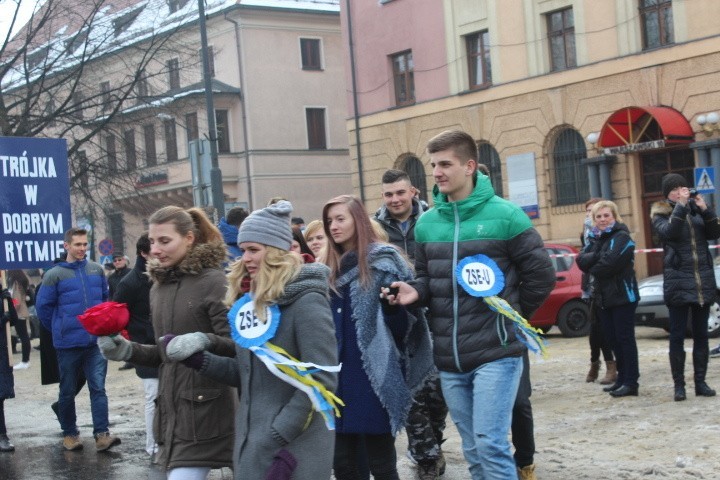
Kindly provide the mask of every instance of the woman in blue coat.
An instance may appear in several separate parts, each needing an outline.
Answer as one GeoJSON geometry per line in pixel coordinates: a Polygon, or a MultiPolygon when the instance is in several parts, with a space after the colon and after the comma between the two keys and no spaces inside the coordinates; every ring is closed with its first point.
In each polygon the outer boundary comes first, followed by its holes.
{"type": "Polygon", "coordinates": [[[432,361],[429,333],[425,319],[419,312],[417,316],[400,306],[392,306],[380,301],[379,294],[381,288],[395,281],[407,281],[413,278],[412,270],[404,256],[393,246],[378,240],[363,204],[353,196],[344,195],[330,200],[323,208],[324,229],[328,239],[326,263],[330,268],[331,303],[338,346],[339,361],[343,364],[336,393],[345,404],[337,423],[334,462],[335,477],[339,480],[360,478],[358,451],[365,447],[370,471],[375,479],[398,479],[394,436],[404,425],[412,400],[412,392],[420,385],[431,369],[432,361]]]}

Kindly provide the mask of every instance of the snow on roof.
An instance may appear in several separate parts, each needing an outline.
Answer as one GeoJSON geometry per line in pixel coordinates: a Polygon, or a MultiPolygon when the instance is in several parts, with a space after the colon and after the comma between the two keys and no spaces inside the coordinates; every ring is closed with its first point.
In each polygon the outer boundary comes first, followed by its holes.
{"type": "MultiPolygon", "coordinates": [[[[30,71],[30,78],[48,73],[48,69],[57,71],[97,58],[101,55],[140,43],[158,35],[168,33],[197,20],[197,2],[193,0],[117,0],[113,3],[107,3],[94,13],[87,13],[92,21],[77,25],[58,25],[58,19],[54,18],[55,32],[47,32],[48,39],[28,50],[28,57],[35,55],[34,60],[38,60],[30,71]]],[[[339,12],[339,0],[206,0],[205,7],[206,15],[210,16],[237,6],[332,12],[339,12]]],[[[18,65],[1,79],[3,88],[12,88],[25,84],[25,74],[23,65],[18,65]]],[[[22,31],[13,41],[17,41],[22,31]]]]}

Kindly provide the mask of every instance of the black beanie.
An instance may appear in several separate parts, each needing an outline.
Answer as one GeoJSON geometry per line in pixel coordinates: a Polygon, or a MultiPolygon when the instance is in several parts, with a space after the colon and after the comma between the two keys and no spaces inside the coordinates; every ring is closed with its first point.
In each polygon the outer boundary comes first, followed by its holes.
{"type": "Polygon", "coordinates": [[[676,188],[681,187],[688,187],[688,183],[686,179],[682,176],[676,173],[671,173],[664,176],[662,180],[662,187],[663,197],[667,198],[670,192],[676,188]]]}

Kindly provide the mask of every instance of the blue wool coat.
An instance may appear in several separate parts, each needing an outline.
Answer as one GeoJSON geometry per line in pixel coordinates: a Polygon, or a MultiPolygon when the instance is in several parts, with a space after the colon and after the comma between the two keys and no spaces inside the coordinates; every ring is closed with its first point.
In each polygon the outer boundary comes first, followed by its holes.
{"type": "Polygon", "coordinates": [[[331,299],[338,343],[339,360],[343,365],[339,378],[337,395],[346,403],[336,427],[338,433],[395,434],[405,425],[413,394],[433,368],[431,343],[427,324],[422,311],[409,311],[402,307],[382,307],[379,296],[380,288],[398,280],[406,281],[412,279],[412,270],[397,248],[387,244],[371,244],[368,253],[371,277],[370,285],[366,288],[360,284],[358,268],[352,252],[343,257],[340,274],[335,283],[336,290],[331,299]]]}
{"type": "Polygon", "coordinates": [[[45,328],[53,332],[53,344],[56,349],[84,348],[95,344],[97,337],[90,334],[83,328],[77,316],[84,313],[87,309],[108,300],[109,296],[108,284],[103,269],[99,264],[85,259],[71,263],[65,262],[58,263],[44,275],[42,285],[36,300],[36,307],[37,315],[45,328]]]}

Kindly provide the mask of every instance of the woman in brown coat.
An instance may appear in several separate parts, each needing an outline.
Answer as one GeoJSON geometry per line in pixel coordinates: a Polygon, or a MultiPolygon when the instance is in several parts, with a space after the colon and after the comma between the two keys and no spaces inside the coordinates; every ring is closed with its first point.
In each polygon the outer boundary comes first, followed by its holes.
{"type": "MultiPolygon", "coordinates": [[[[201,210],[193,208],[187,210],[170,206],[158,210],[149,219],[149,234],[152,258],[148,263],[147,270],[154,282],[150,295],[152,321],[156,335],[194,333],[202,338],[209,351],[222,356],[234,357],[235,349],[230,334],[225,301],[226,285],[222,265],[227,256],[221,235],[201,210]]],[[[134,364],[159,367],[159,387],[154,425],[154,430],[159,449],[157,461],[168,469],[168,479],[205,479],[212,468],[231,467],[234,436],[234,389],[203,376],[183,364],[168,361],[164,348],[159,345],[142,345],[125,340],[119,335],[114,337],[100,337],[98,342],[105,356],[111,360],[128,361],[134,364]]]]}

